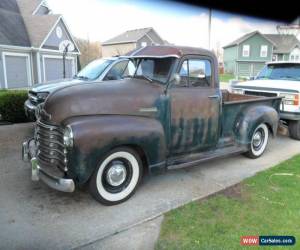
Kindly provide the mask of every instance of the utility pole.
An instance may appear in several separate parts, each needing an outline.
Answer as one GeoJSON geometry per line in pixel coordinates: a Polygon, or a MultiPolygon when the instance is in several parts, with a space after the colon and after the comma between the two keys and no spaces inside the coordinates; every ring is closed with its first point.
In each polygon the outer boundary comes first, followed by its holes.
{"type": "Polygon", "coordinates": [[[66,61],[66,57],[68,50],[68,48],[70,44],[67,44],[64,49],[63,54],[63,78],[66,78],[66,64],[65,66],[66,61]]]}
{"type": "Polygon", "coordinates": [[[211,49],[211,22],[212,10],[213,9],[209,8],[209,12],[208,27],[208,48],[211,49]]]}

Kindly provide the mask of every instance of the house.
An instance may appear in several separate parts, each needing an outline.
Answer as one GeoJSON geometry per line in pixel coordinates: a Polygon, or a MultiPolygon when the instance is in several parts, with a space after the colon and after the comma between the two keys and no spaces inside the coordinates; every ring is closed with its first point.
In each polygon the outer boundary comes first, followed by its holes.
{"type": "Polygon", "coordinates": [[[246,77],[255,76],[262,68],[266,62],[271,61],[287,60],[300,61],[300,41],[293,35],[271,34],[263,34],[258,31],[254,31],[245,35],[223,47],[224,51],[224,64],[225,72],[232,73],[237,77],[246,77]]]}
{"type": "Polygon", "coordinates": [[[69,51],[65,58],[65,77],[72,77],[77,71],[77,57],[80,52],[63,18],[61,15],[53,15],[46,2],[41,0],[0,0],[0,88],[22,88],[31,86],[36,83],[48,81],[63,78],[63,51],[67,45],[69,51]]]}
{"type": "Polygon", "coordinates": [[[102,56],[106,57],[118,55],[123,55],[133,50],[150,45],[163,45],[166,43],[158,34],[153,28],[149,27],[150,28],[146,28],[131,30],[127,31],[117,36],[102,43],[102,56]]]}

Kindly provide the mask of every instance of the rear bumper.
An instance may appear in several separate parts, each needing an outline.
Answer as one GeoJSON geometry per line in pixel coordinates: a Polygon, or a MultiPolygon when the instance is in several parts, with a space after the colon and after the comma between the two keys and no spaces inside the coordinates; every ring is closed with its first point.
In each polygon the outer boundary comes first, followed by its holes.
{"type": "Polygon", "coordinates": [[[35,156],[35,144],[32,138],[30,140],[23,142],[22,149],[22,160],[28,162],[29,160],[31,164],[32,174],[32,180],[35,181],[42,180],[45,184],[54,189],[59,191],[66,192],[73,192],[75,189],[75,184],[73,180],[60,177],[54,175],[38,164],[37,158],[35,156]]]}

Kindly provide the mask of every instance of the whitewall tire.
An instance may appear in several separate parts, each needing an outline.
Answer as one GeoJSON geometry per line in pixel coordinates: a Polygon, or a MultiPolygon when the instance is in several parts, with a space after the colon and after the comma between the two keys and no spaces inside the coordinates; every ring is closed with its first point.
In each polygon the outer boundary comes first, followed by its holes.
{"type": "Polygon", "coordinates": [[[142,164],[141,160],[139,156],[135,151],[130,148],[122,147],[114,150],[107,154],[101,162],[95,171],[90,181],[90,192],[94,198],[104,205],[114,205],[122,202],[126,200],[132,196],[136,189],[140,181],[142,174],[142,164]]]}
{"type": "Polygon", "coordinates": [[[249,150],[245,155],[250,158],[254,159],[260,157],[264,152],[267,146],[269,137],[269,130],[266,124],[262,123],[263,124],[258,125],[254,130],[251,137],[251,142],[249,146],[249,150]]]}

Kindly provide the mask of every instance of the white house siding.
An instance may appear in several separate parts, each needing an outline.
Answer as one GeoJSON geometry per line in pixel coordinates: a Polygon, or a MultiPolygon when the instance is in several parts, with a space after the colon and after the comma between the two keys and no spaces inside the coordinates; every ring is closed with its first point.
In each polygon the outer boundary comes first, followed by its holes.
{"type": "Polygon", "coordinates": [[[3,65],[2,60],[2,52],[0,49],[0,89],[3,88],[5,88],[4,79],[3,65]]]}
{"type": "Polygon", "coordinates": [[[136,47],[138,48],[152,45],[155,45],[155,42],[149,38],[149,37],[145,35],[146,36],[144,36],[140,39],[137,41],[137,43],[136,47]]]}
{"type": "Polygon", "coordinates": [[[117,55],[123,55],[135,49],[136,48],[136,44],[134,43],[122,43],[122,44],[104,45],[102,47],[102,56],[105,57],[109,57],[117,55]]]}

